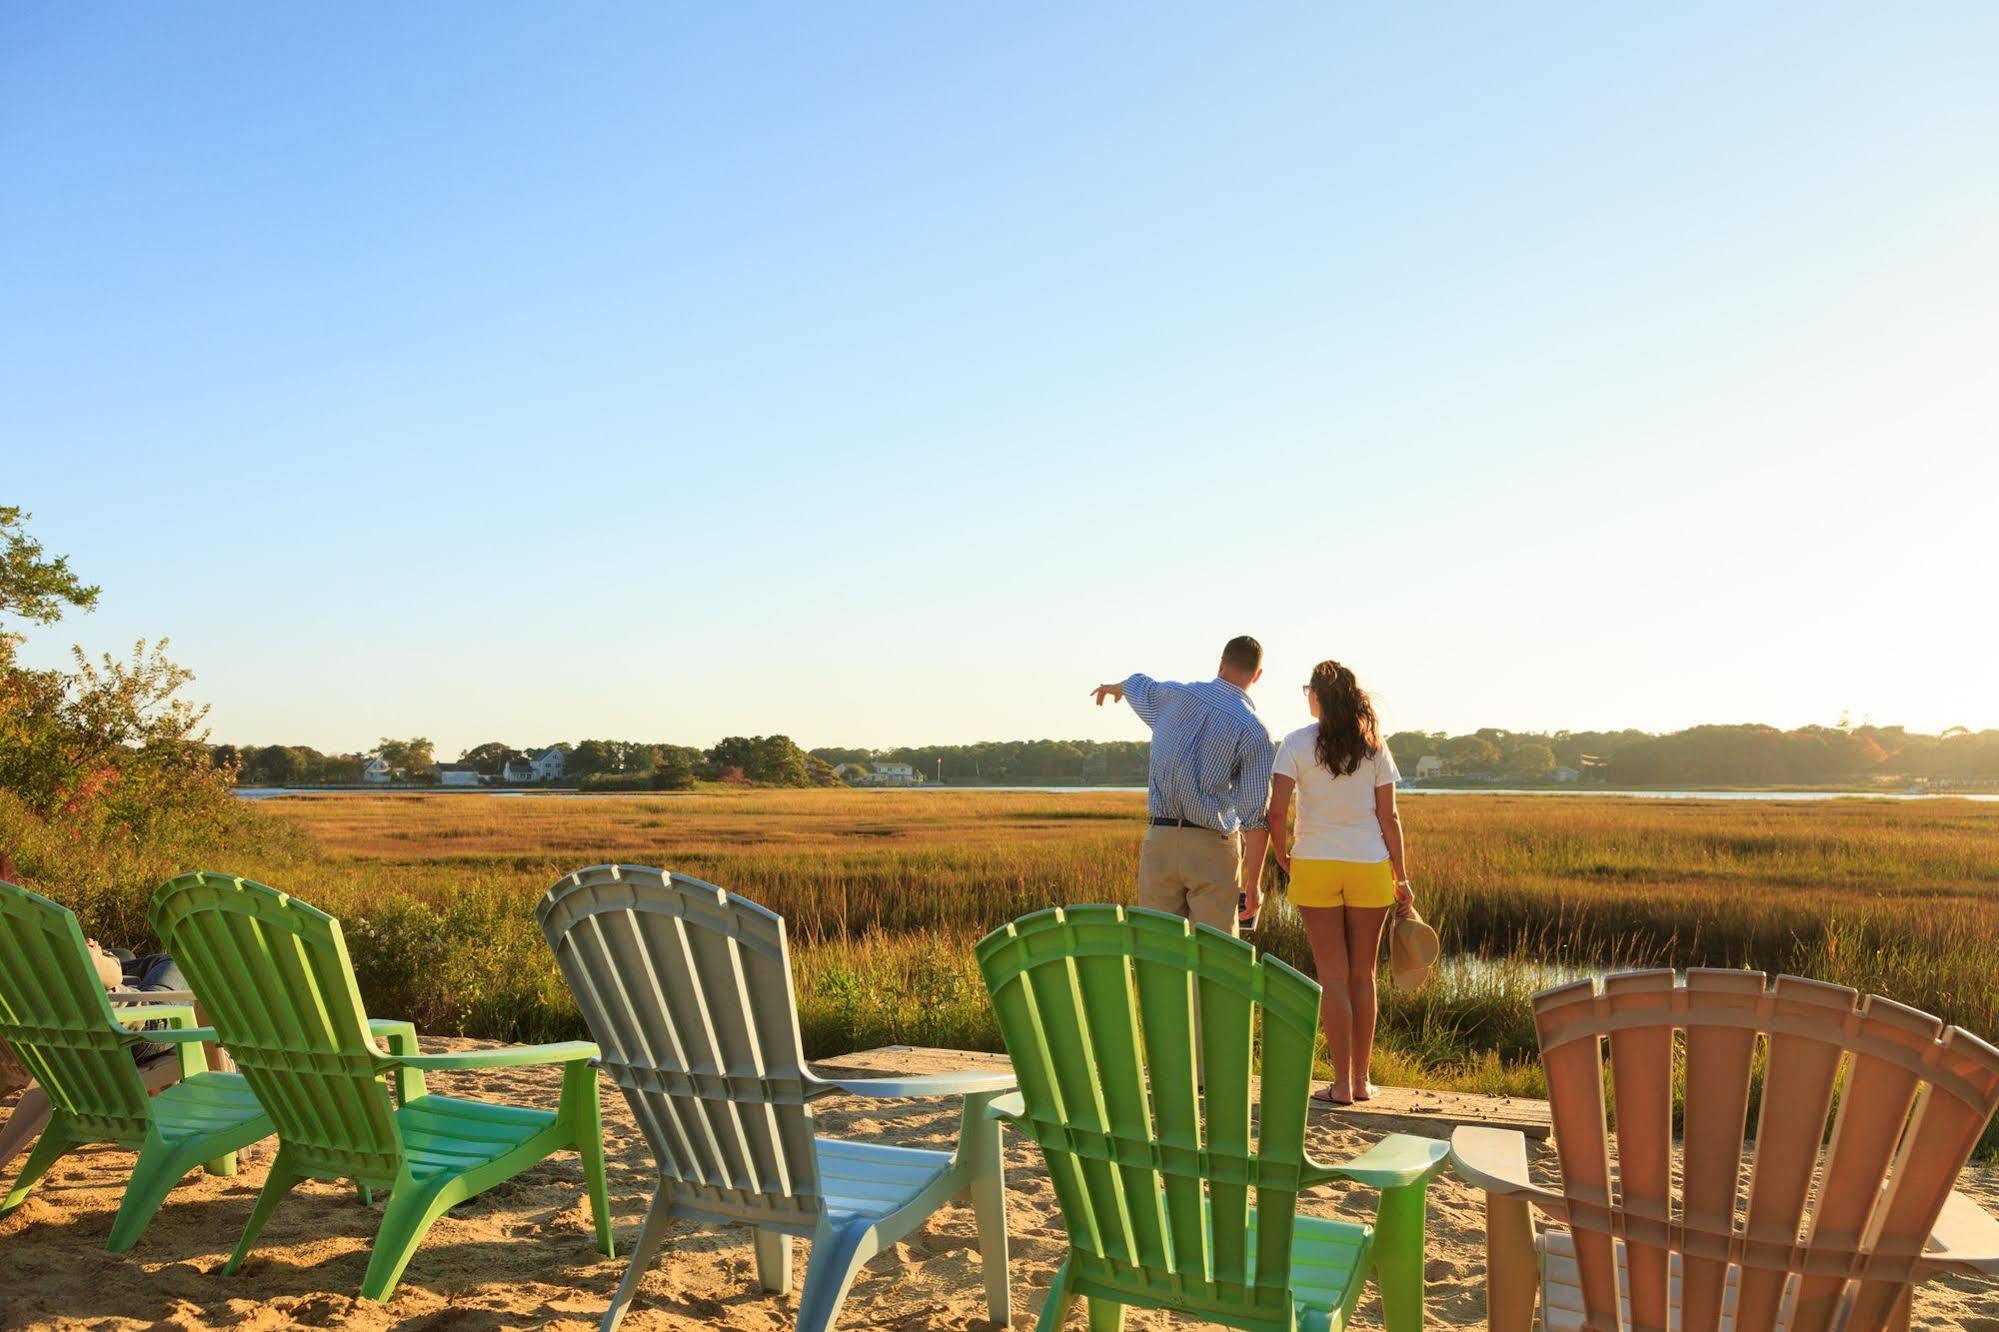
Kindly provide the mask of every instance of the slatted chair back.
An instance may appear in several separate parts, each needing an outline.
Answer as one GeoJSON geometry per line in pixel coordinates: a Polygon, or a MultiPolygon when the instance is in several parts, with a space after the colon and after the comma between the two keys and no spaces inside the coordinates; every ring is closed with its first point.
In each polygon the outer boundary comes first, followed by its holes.
{"type": "Polygon", "coordinates": [[[1306,1163],[1304,1139],[1319,999],[1316,983],[1236,939],[1165,913],[1105,905],[1065,907],[1027,915],[983,939],[976,951],[1019,1082],[1027,1129],[1045,1155],[1072,1245],[1071,1273],[1079,1292],[1194,1313],[1237,1326],[1292,1325],[1292,1245],[1295,1205],[1306,1163]],[[1263,1094],[1252,1126],[1252,1071],[1259,1058],[1263,1094]]]}
{"type": "Polygon", "coordinates": [[[597,1045],[603,1073],[621,1088],[657,1160],[662,1186],[678,1215],[809,1228],[822,1209],[810,1100],[830,1089],[810,1078],[803,1057],[783,919],[766,909],[700,880],[643,867],[608,865],[579,870],[550,888],[536,916],[597,1045]]]}
{"type": "Polygon", "coordinates": [[[53,1106],[75,1118],[79,1131],[106,1141],[131,1141],[143,1137],[148,1118],[147,1093],[94,966],[78,921],[69,910],[24,889],[0,880],[0,1038],[44,1090],[53,1106]]]}
{"type": "Polygon", "coordinates": [[[1667,1329],[1677,1266],[1680,1310],[1670,1325],[1685,1332],[1714,1332],[1730,1308],[1734,1332],[1883,1328],[1904,1317],[1911,1281],[1920,1279],[1922,1250],[1955,1180],[1999,1102],[1999,1051],[1969,1033],[1892,1001],[1797,977],[1725,970],[1658,971],[1576,982],[1536,996],[1535,1011],[1588,1327],[1667,1329]],[[1749,1102],[1758,1056],[1763,1060],[1761,1102],[1752,1143],[1745,1154],[1749,1102]],[[1683,1067],[1683,1142],[1676,1168],[1673,1150],[1674,1082],[1683,1067]],[[1606,1045],[1615,1117],[1615,1187],[1605,1102],[1606,1045]],[[1622,1289],[1616,1241],[1625,1244],[1622,1289]]]}
{"type": "Polygon", "coordinates": [[[193,873],[171,880],[153,897],[152,926],[190,980],[216,1032],[274,1123],[294,1173],[307,1177],[352,1179],[364,1185],[393,1185],[403,1160],[403,1148],[386,1088],[378,1075],[387,1063],[371,1036],[338,920],[284,893],[246,879],[213,873],[193,873]]]}

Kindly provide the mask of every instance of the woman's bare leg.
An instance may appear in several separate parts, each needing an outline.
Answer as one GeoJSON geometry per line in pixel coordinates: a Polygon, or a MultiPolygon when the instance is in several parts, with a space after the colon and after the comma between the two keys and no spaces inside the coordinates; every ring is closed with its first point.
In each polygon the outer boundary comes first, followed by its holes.
{"type": "Polygon", "coordinates": [[[1336,1100],[1351,1100],[1353,1093],[1350,1072],[1352,1064],[1353,1021],[1348,976],[1350,954],[1345,919],[1348,913],[1345,907],[1300,907],[1322,992],[1321,1017],[1332,1068],[1332,1082],[1328,1093],[1336,1100]]]}
{"type": "Polygon", "coordinates": [[[1384,926],[1392,908],[1346,908],[1346,924],[1348,1006],[1352,1015],[1352,1095],[1359,1100],[1367,1099],[1370,1091],[1370,1069],[1377,1015],[1377,970],[1379,949],[1384,926]]]}

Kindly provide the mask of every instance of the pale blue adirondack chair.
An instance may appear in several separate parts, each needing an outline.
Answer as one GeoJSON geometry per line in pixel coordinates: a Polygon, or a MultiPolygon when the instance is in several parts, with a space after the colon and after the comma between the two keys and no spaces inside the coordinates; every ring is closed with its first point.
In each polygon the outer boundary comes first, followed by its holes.
{"type": "Polygon", "coordinates": [[[1014,1089],[1012,1075],[987,1070],[929,1077],[857,1081],[822,1079],[803,1060],[783,919],[705,882],[639,866],[599,866],[577,872],[553,886],[538,907],[537,918],[599,1047],[602,1071],[621,1088],[656,1160],[659,1182],[625,1276],[602,1323],[603,1332],[619,1326],[673,1219],[752,1225],[759,1278],[766,1291],[790,1287],[793,1236],[813,1242],[796,1325],[805,1332],[831,1327],[861,1265],[957,1195],[969,1193],[976,1215],[990,1317],[1003,1325],[1010,1319],[1005,1208],[998,1123],[986,1114],[991,1100],[1014,1089]],[[963,1096],[959,1147],[949,1153],[822,1137],[814,1133],[813,1102],[840,1093],[871,1097],[963,1096]]]}

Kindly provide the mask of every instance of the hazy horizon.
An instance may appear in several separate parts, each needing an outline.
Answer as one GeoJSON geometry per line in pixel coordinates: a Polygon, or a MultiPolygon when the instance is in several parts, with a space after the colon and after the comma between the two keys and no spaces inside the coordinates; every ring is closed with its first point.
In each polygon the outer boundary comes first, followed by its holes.
{"type": "Polygon", "coordinates": [[[1325,655],[1354,666],[1391,729],[1670,729],[1739,717],[1787,728],[1869,715],[1922,731],[1999,726],[1992,508],[1999,491],[1999,227],[1997,9],[1988,6],[1485,10],[1341,12],[1299,3],[1246,13],[1140,7],[608,9],[588,23],[524,3],[342,9],[17,7],[0,16],[0,161],[12,244],[0,249],[0,500],[32,511],[31,531],[105,591],[98,611],[30,634],[28,663],[169,634],[219,742],[350,745],[427,734],[445,755],[485,741],[788,734],[807,746],[963,743],[986,737],[1142,738],[1128,709],[1091,707],[1088,688],[1130,672],[1203,679],[1231,634],[1255,633],[1269,654],[1258,698],[1273,730],[1303,724],[1298,682],[1325,655]]]}

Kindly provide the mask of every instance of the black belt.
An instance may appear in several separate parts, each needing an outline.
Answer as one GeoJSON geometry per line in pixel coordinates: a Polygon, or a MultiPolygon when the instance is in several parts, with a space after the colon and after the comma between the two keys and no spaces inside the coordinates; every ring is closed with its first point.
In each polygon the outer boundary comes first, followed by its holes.
{"type": "Polygon", "coordinates": [[[1182,818],[1153,816],[1149,821],[1152,826],[1192,828],[1224,836],[1220,830],[1206,824],[1182,818]]]}

